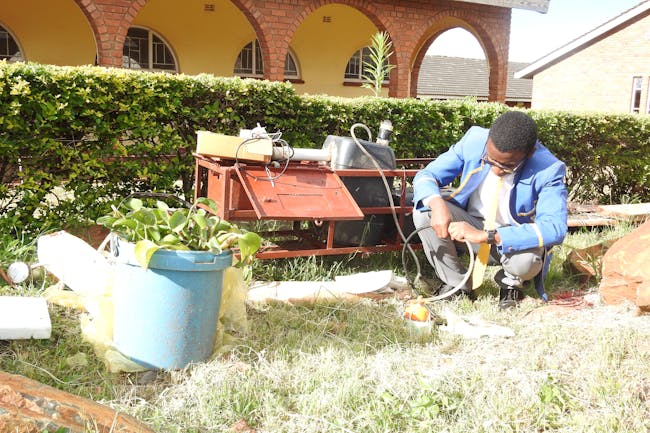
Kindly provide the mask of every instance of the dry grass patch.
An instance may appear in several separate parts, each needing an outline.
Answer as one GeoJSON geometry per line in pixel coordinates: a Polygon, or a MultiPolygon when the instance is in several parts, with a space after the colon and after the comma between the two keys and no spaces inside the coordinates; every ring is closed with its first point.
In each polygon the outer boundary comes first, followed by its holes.
{"type": "MultiPolygon", "coordinates": [[[[0,368],[93,399],[137,417],[159,432],[385,432],[631,432],[650,431],[650,315],[638,316],[630,306],[607,307],[578,304],[568,307],[547,308],[534,299],[525,300],[520,307],[504,312],[497,309],[496,288],[488,285],[473,304],[465,299],[436,303],[433,309],[442,316],[446,308],[456,315],[481,318],[513,329],[513,338],[493,337],[469,339],[434,328],[430,335],[413,334],[400,318],[403,302],[396,297],[385,300],[307,305],[274,304],[248,307],[249,333],[237,336],[233,348],[226,355],[179,371],[157,373],[109,374],[80,337],[76,314],[53,306],[53,339],[46,341],[16,341],[0,343],[0,368]],[[89,361],[82,367],[65,361],[83,352],[89,361]]],[[[267,272],[288,277],[294,271],[304,279],[331,279],[331,275],[382,269],[399,270],[399,260],[379,257],[344,261],[337,265],[325,260],[287,261],[289,269],[277,263],[267,272]]],[[[618,233],[602,232],[588,239],[576,238],[587,234],[572,234],[553,259],[550,293],[581,288],[595,292],[595,281],[585,288],[575,285],[583,281],[567,273],[561,263],[571,245],[582,246],[618,233]]],[[[39,294],[46,284],[36,281],[20,293],[39,294]]],[[[19,294],[4,286],[2,294],[19,294]]],[[[21,257],[28,255],[22,248],[18,250],[21,257]]]]}

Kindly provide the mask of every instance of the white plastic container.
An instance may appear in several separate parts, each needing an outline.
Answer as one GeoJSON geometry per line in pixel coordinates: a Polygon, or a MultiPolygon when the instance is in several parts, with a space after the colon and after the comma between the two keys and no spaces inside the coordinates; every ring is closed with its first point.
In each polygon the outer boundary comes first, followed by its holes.
{"type": "Polygon", "coordinates": [[[85,308],[94,318],[101,315],[99,304],[103,298],[110,295],[113,281],[114,266],[103,254],[81,239],[64,231],[61,231],[39,237],[37,243],[37,254],[39,263],[50,273],[55,276],[69,288],[81,296],[85,308]]]}

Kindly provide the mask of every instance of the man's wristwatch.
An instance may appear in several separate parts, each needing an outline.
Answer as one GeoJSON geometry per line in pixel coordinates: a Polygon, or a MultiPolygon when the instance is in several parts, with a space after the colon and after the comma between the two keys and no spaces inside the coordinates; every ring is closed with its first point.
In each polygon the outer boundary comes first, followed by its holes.
{"type": "Polygon", "coordinates": [[[494,245],[492,244],[496,244],[496,240],[495,238],[497,231],[495,230],[486,230],[487,236],[487,244],[494,245]]]}

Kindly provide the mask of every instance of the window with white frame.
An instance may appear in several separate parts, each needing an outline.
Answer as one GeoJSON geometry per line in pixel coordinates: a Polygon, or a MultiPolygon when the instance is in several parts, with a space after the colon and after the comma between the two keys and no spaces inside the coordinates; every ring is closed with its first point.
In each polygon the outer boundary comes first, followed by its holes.
{"type": "Polygon", "coordinates": [[[285,79],[300,79],[300,70],[297,61],[296,57],[290,49],[285,58],[284,75],[285,79]]]}
{"type": "Polygon", "coordinates": [[[137,27],[132,27],[128,30],[123,49],[123,68],[132,69],[138,69],[154,71],[178,72],[176,60],[169,45],[158,35],[148,29],[137,27]]]}
{"type": "Polygon", "coordinates": [[[648,77],[648,89],[646,101],[646,114],[650,114],[650,77],[648,77]]]}
{"type": "MultiPolygon", "coordinates": [[[[353,54],[347,64],[344,76],[345,81],[365,81],[364,76],[368,74],[368,70],[367,63],[370,62],[370,47],[365,47],[353,54]]],[[[383,83],[388,83],[389,73],[383,83]]]]}
{"type": "Polygon", "coordinates": [[[16,40],[13,36],[4,26],[0,25],[0,59],[4,59],[10,62],[20,61],[24,60],[22,53],[18,44],[16,40]]]}
{"type": "MultiPolygon", "coordinates": [[[[264,73],[264,68],[261,49],[257,39],[245,45],[240,52],[236,60],[234,68],[234,74],[243,77],[247,77],[262,78],[264,73]]],[[[284,73],[284,78],[289,79],[300,79],[300,70],[295,56],[290,49],[285,58],[284,73]]]]}
{"type": "Polygon", "coordinates": [[[639,113],[640,111],[641,100],[642,86],[642,77],[638,76],[633,77],[631,100],[631,107],[630,112],[635,113],[639,113]]]}

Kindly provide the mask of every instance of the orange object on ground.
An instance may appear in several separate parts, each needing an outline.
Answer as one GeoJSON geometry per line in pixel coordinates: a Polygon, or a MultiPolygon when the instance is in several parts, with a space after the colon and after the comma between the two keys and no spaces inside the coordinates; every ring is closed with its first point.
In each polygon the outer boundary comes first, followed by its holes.
{"type": "Polygon", "coordinates": [[[429,312],[423,304],[419,303],[411,303],[406,306],[404,313],[405,318],[410,320],[423,322],[429,320],[429,312]]]}

